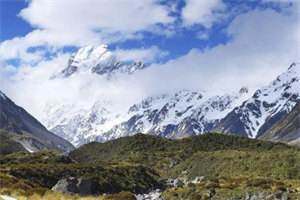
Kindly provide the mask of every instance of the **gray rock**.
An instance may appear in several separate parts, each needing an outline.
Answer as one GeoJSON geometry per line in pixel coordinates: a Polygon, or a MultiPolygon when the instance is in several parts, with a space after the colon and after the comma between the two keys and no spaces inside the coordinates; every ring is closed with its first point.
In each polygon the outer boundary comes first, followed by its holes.
{"type": "Polygon", "coordinates": [[[203,181],[205,178],[204,176],[198,176],[194,178],[191,182],[192,183],[197,184],[203,181]]]}
{"type": "Polygon", "coordinates": [[[75,178],[71,177],[70,178],[62,179],[57,182],[56,185],[53,186],[52,189],[54,191],[65,193],[78,193],[79,191],[77,186],[78,182],[79,181],[75,178]]]}
{"type": "Polygon", "coordinates": [[[65,178],[58,181],[52,188],[53,192],[54,191],[65,193],[74,194],[87,195],[91,195],[100,194],[100,187],[96,180],[83,178],[77,178],[71,177],[69,178],[65,178]]]}
{"type": "Polygon", "coordinates": [[[276,192],[272,194],[267,194],[263,192],[253,193],[254,194],[250,193],[247,192],[245,196],[245,200],[288,200],[288,194],[287,192],[283,192],[279,191],[277,192],[276,192]]]}
{"type": "Polygon", "coordinates": [[[168,179],[166,184],[171,187],[180,187],[184,186],[184,184],[180,179],[176,178],[177,179],[168,179]]]}

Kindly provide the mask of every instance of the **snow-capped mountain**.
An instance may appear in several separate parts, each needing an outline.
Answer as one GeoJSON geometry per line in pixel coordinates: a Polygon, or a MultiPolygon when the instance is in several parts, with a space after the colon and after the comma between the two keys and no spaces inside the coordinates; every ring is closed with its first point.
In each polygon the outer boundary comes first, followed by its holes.
{"type": "Polygon", "coordinates": [[[269,85],[257,90],[252,97],[241,105],[242,106],[237,107],[224,118],[218,126],[216,130],[227,133],[233,133],[246,136],[251,138],[255,138],[261,136],[266,131],[274,124],[280,120],[292,110],[296,104],[296,103],[300,101],[300,68],[299,64],[293,63],[288,69],[287,71],[279,76],[272,82],[269,85]]]}
{"type": "Polygon", "coordinates": [[[110,102],[104,102],[98,101],[90,109],[77,109],[75,105],[49,106],[47,113],[50,118],[46,121],[47,127],[60,136],[67,139],[77,146],[88,142],[96,140],[101,142],[142,132],[143,133],[155,134],[170,138],[178,138],[207,132],[211,130],[217,122],[223,118],[236,106],[240,105],[243,101],[247,99],[248,95],[247,89],[244,88],[235,94],[228,94],[220,96],[211,96],[202,91],[196,91],[182,90],[172,94],[165,94],[149,97],[145,99],[141,102],[133,105],[124,111],[116,112],[110,102]]]}
{"type": "MultiPolygon", "coordinates": [[[[105,98],[101,98],[87,106],[83,107],[76,103],[48,104],[45,110],[47,117],[43,121],[46,126],[53,132],[68,140],[77,146],[96,140],[101,142],[138,133],[154,134],[169,138],[178,138],[205,133],[212,131],[241,135],[252,138],[256,138],[260,136],[274,124],[290,112],[299,100],[300,85],[300,66],[294,63],[289,67],[287,71],[279,76],[270,84],[256,91],[252,97],[246,87],[241,88],[240,91],[230,94],[210,95],[209,92],[201,91],[181,90],[176,92],[147,97],[140,102],[135,102],[131,105],[127,107],[116,107],[113,102],[105,98]]],[[[138,64],[118,61],[117,57],[113,53],[109,51],[106,45],[102,45],[97,47],[90,46],[79,49],[77,53],[72,56],[67,67],[58,76],[66,78],[76,73],[80,74],[85,72],[98,74],[110,77],[114,74],[119,73],[131,74],[137,70],[143,70],[146,66],[141,62],[138,64]]]]}
{"type": "Polygon", "coordinates": [[[66,139],[76,145],[80,145],[92,141],[91,138],[97,134],[108,131],[111,128],[112,124],[121,123],[120,111],[116,112],[111,102],[105,101],[101,101],[99,100],[89,107],[87,108],[83,108],[77,105],[57,104],[52,104],[48,105],[45,111],[49,116],[43,121],[47,126],[50,129],[58,135],[66,139]]]}
{"type": "Polygon", "coordinates": [[[293,109],[290,113],[289,113],[281,120],[277,123],[276,123],[269,129],[259,137],[259,139],[275,141],[276,142],[285,142],[292,145],[296,145],[300,146],[300,101],[293,109]]]}
{"type": "Polygon", "coordinates": [[[102,45],[98,46],[88,46],[80,48],[77,52],[70,57],[68,64],[69,65],[58,74],[54,76],[54,78],[61,77],[65,78],[71,76],[76,73],[84,72],[88,72],[95,73],[99,75],[106,75],[108,78],[114,74],[121,73],[131,74],[138,70],[144,69],[147,65],[140,61],[125,61],[121,60],[111,51],[109,49],[107,45],[102,45]]]}
{"type": "Polygon", "coordinates": [[[109,131],[96,137],[96,141],[105,141],[124,136],[131,135],[142,132],[143,133],[153,134],[169,138],[178,138],[205,133],[211,130],[218,121],[226,116],[235,106],[240,105],[241,102],[247,98],[247,93],[241,91],[240,93],[234,94],[227,94],[220,96],[210,96],[204,92],[198,91],[183,90],[167,96],[167,94],[155,97],[150,97],[137,104],[130,107],[128,113],[130,117],[129,119],[115,126],[109,131]]]}
{"type": "Polygon", "coordinates": [[[0,90],[0,99],[1,97],[3,101],[4,100],[7,98],[4,93],[3,94],[0,90]]]}

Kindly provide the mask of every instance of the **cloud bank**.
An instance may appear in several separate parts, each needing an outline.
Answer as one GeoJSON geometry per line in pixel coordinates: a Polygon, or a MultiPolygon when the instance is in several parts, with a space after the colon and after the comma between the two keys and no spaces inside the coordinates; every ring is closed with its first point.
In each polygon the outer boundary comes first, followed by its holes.
{"type": "MultiPolygon", "coordinates": [[[[28,8],[24,9],[20,15],[38,29],[25,36],[2,42],[0,46],[0,88],[17,102],[40,119],[47,113],[43,112],[46,103],[81,103],[83,107],[88,107],[98,99],[109,100],[122,109],[150,95],[172,92],[181,89],[205,90],[210,93],[222,93],[237,90],[244,85],[250,88],[256,88],[268,83],[280,73],[286,70],[291,63],[300,59],[299,43],[300,45],[299,17],[296,6],[283,13],[272,10],[255,10],[237,16],[224,31],[230,36],[231,40],[224,44],[202,50],[192,49],[185,55],[174,59],[162,64],[157,63],[148,68],[133,75],[120,75],[111,80],[92,74],[80,74],[68,79],[48,79],[54,74],[66,67],[70,54],[59,50],[59,46],[70,45],[79,45],[108,41],[119,40],[120,35],[129,37],[137,37],[136,33],[142,30],[154,30],[158,24],[170,24],[174,19],[169,14],[171,8],[153,1],[136,1],[136,4],[119,4],[120,1],[95,1],[81,5],[82,1],[39,1],[33,0],[28,8]],[[6,63],[6,59],[21,58],[22,60],[18,68],[6,63]],[[28,53],[28,47],[46,45],[46,49],[28,53]],[[56,52],[51,58],[45,58],[45,54],[50,51],[56,52]],[[103,8],[103,12],[96,11],[98,7],[103,8]],[[139,19],[144,16],[152,16],[147,19],[139,19]],[[101,5],[93,6],[96,2],[101,2],[101,5]],[[66,13],[65,10],[66,6],[70,9],[66,13]],[[113,16],[116,11],[118,15],[113,16]],[[77,22],[75,27],[73,21],[77,22]]],[[[220,19],[220,12],[224,12],[225,6],[221,1],[195,1],[189,0],[182,11],[183,26],[192,26],[197,23],[209,27],[215,21],[220,19]]],[[[148,62],[156,61],[169,54],[155,46],[148,48],[130,49],[116,49],[115,53],[122,59],[144,60],[148,62]]]]}

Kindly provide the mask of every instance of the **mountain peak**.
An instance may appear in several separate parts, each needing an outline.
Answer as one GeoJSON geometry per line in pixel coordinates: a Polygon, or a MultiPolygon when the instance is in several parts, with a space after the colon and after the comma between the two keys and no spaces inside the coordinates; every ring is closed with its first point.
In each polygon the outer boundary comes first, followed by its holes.
{"type": "Polygon", "coordinates": [[[5,99],[7,98],[5,94],[1,91],[0,92],[0,98],[5,99]]]}
{"type": "Polygon", "coordinates": [[[288,70],[277,77],[277,79],[272,82],[272,85],[276,85],[279,87],[287,87],[287,85],[290,86],[286,89],[289,89],[291,84],[295,85],[295,89],[298,90],[300,89],[299,87],[300,79],[300,67],[299,63],[294,62],[289,66],[288,70]]]}
{"type": "Polygon", "coordinates": [[[280,75],[273,81],[269,84],[255,91],[254,95],[240,106],[236,108],[224,118],[218,128],[221,132],[231,133],[235,132],[248,137],[255,138],[261,136],[273,124],[280,120],[288,113],[292,110],[296,103],[300,101],[300,67],[295,63],[290,65],[287,71],[286,71],[280,75]],[[231,122],[235,121],[235,123],[231,122]]]}
{"type": "Polygon", "coordinates": [[[298,64],[300,63],[293,62],[289,67],[288,69],[290,69],[294,67],[298,64]]]}
{"type": "Polygon", "coordinates": [[[91,46],[93,45],[86,46],[81,48],[74,54],[73,61],[78,61],[76,62],[92,60],[97,59],[95,60],[102,59],[100,58],[106,54],[106,53],[110,53],[108,47],[108,45],[104,44],[97,46],[91,46]]]}
{"type": "Polygon", "coordinates": [[[294,62],[289,66],[288,71],[288,72],[297,73],[295,74],[300,75],[300,63],[298,62],[294,62]]]}
{"type": "Polygon", "coordinates": [[[85,72],[92,73],[100,75],[106,75],[109,79],[113,74],[120,73],[131,74],[137,71],[145,68],[147,66],[141,61],[135,61],[129,62],[120,60],[119,61],[115,53],[109,50],[108,45],[102,44],[103,45],[95,46],[90,45],[81,48],[69,58],[68,66],[64,69],[57,75],[54,76],[54,78],[61,77],[66,78],[76,73],[85,72]]]}
{"type": "Polygon", "coordinates": [[[239,94],[244,95],[242,94],[247,94],[249,91],[248,87],[243,86],[243,87],[240,88],[239,93],[239,94]]]}

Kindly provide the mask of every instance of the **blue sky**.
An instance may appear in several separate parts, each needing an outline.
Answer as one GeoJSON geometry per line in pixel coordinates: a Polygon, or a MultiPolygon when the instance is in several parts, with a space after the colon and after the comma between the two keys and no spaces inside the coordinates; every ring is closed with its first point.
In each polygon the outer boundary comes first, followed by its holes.
{"type": "Polygon", "coordinates": [[[1,28],[0,41],[8,40],[18,36],[24,36],[28,33],[32,31],[34,29],[28,23],[17,16],[20,11],[28,5],[29,4],[24,1],[18,1],[2,0],[1,2],[0,0],[1,16],[1,28]]]}
{"type": "MultiPolygon", "coordinates": [[[[227,6],[225,9],[213,11],[221,13],[223,15],[220,20],[217,20],[208,27],[200,23],[196,23],[189,26],[183,26],[183,20],[180,13],[186,5],[186,1],[178,1],[175,5],[173,1],[161,1],[160,4],[166,6],[174,4],[175,9],[169,12],[170,16],[174,17],[174,21],[171,25],[174,33],[170,36],[166,36],[165,34],[159,34],[146,30],[139,30],[134,33],[135,34],[141,35],[142,38],[136,37],[114,41],[112,42],[108,41],[111,49],[119,48],[123,49],[140,48],[148,48],[152,46],[157,46],[162,50],[168,52],[168,56],[163,57],[159,62],[165,62],[171,59],[187,54],[191,49],[196,48],[201,50],[214,47],[221,44],[225,44],[230,41],[231,37],[226,33],[226,29],[235,18],[240,15],[247,12],[251,12],[251,10],[264,10],[271,9],[280,12],[285,9],[293,6],[293,2],[288,1],[284,3],[272,2],[264,2],[260,0],[256,1],[230,0],[224,0],[222,3],[227,6]],[[204,38],[198,38],[201,34],[207,36],[204,38]]],[[[17,0],[0,0],[1,12],[1,27],[0,42],[18,37],[23,37],[36,29],[35,25],[30,24],[27,20],[20,16],[21,10],[29,6],[29,1],[17,0]]],[[[164,27],[167,25],[157,22],[158,26],[164,27]]],[[[77,48],[67,48],[67,50],[73,51],[77,48]]],[[[64,47],[73,46],[69,44],[64,47]]]]}

